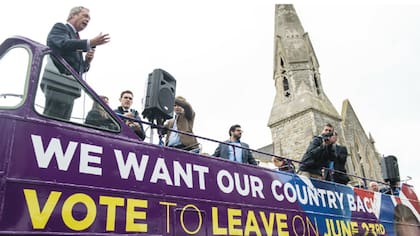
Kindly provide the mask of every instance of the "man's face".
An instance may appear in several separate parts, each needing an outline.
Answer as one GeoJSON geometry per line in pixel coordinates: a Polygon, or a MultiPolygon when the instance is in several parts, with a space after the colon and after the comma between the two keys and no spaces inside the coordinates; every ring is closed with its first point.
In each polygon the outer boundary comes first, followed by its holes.
{"type": "Polygon", "coordinates": [[[322,134],[327,134],[333,132],[333,128],[328,126],[325,126],[322,132],[322,134]]]}
{"type": "Polygon", "coordinates": [[[242,134],[242,129],[240,128],[234,128],[236,129],[232,132],[231,133],[232,137],[237,138],[235,139],[240,139],[242,134]]]}
{"type": "Polygon", "coordinates": [[[371,190],[376,192],[380,191],[379,190],[378,184],[374,183],[372,184],[371,185],[371,190]]]}
{"type": "Polygon", "coordinates": [[[129,93],[124,93],[120,99],[121,105],[123,108],[128,109],[130,108],[133,102],[133,96],[129,93]]]}
{"type": "Polygon", "coordinates": [[[89,10],[87,9],[82,9],[79,13],[75,15],[71,18],[70,22],[75,28],[77,32],[81,31],[86,28],[90,20],[89,10]]]}

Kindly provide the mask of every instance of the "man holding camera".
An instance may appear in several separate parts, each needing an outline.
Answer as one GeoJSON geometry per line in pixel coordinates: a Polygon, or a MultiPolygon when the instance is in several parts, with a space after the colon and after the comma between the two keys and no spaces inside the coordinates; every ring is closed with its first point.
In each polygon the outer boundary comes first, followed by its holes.
{"type": "Polygon", "coordinates": [[[329,164],[329,169],[324,172],[324,179],[330,181],[346,185],[350,180],[347,174],[345,173],[347,172],[345,167],[348,154],[347,148],[345,146],[337,144],[338,138],[338,134],[335,130],[333,133],[334,135],[330,137],[330,141],[332,144],[332,148],[334,155],[334,160],[331,160],[329,164]]]}
{"type": "Polygon", "coordinates": [[[328,123],[324,127],[321,135],[313,137],[302,159],[299,167],[298,174],[301,175],[318,179],[323,179],[322,174],[322,169],[328,167],[328,163],[332,160],[334,160],[334,150],[332,149],[332,145],[334,142],[334,140],[330,139],[334,133],[334,129],[332,125],[328,123]]]}

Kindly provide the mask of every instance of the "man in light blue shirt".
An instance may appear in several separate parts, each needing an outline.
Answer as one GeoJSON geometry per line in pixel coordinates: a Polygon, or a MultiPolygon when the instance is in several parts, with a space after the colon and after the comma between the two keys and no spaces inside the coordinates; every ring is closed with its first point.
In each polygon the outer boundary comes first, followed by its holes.
{"type": "Polygon", "coordinates": [[[229,145],[229,160],[238,162],[242,163],[242,146],[239,140],[237,140],[233,142],[230,143],[234,145],[229,145]],[[238,147],[235,147],[236,146],[238,147]]]}
{"type": "Polygon", "coordinates": [[[233,161],[241,163],[245,163],[254,165],[258,165],[257,162],[253,156],[251,151],[247,149],[249,149],[249,145],[245,143],[240,141],[242,134],[242,130],[240,125],[232,125],[229,130],[230,139],[225,141],[225,143],[229,143],[231,145],[225,144],[219,144],[219,145],[212,156],[221,157],[233,161]]]}

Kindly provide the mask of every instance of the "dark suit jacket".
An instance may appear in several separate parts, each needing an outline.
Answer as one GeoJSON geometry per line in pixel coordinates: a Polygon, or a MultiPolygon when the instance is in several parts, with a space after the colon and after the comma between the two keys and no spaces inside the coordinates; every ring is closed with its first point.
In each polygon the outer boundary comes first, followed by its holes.
{"type": "MultiPolygon", "coordinates": [[[[145,131],[144,132],[143,126],[141,122],[138,122],[140,126],[140,128],[138,129],[131,127],[132,129],[142,141],[146,138],[145,131]]],[[[130,109],[130,112],[133,113],[134,117],[134,119],[138,120],[142,120],[141,119],[137,110],[133,109],[130,109]]],[[[117,113],[118,114],[124,114],[124,110],[120,105],[118,108],[113,111],[117,113]]],[[[120,117],[125,123],[126,119],[122,117],[120,117]]]]}
{"type": "Polygon", "coordinates": [[[329,161],[334,159],[334,153],[332,149],[331,150],[331,145],[327,146],[322,145],[323,141],[321,136],[315,136],[310,143],[303,157],[302,157],[299,169],[301,171],[305,171],[310,173],[320,175],[321,177],[321,171],[323,167],[327,168],[329,161]]]}
{"type": "MultiPolygon", "coordinates": [[[[348,154],[347,148],[345,146],[337,145],[336,146],[335,156],[334,163],[334,170],[337,170],[346,173],[346,170],[345,165],[348,154]]],[[[349,177],[345,174],[336,172],[334,172],[333,177],[334,182],[340,183],[342,184],[346,184],[350,181],[349,177]]]]}
{"type": "MultiPolygon", "coordinates": [[[[60,55],[72,66],[74,70],[80,74],[88,71],[90,65],[83,59],[83,52],[89,51],[87,40],[81,40],[77,38],[76,34],[73,30],[70,25],[61,23],[56,23],[53,27],[49,33],[47,40],[47,45],[56,53],[60,55]]],[[[54,63],[61,73],[70,74],[66,69],[55,62],[54,63]]]]}
{"type": "MultiPolygon", "coordinates": [[[[225,159],[229,159],[229,145],[223,144],[219,144],[213,155],[213,156],[217,157],[221,157],[225,159]]],[[[242,162],[254,165],[258,165],[258,164],[252,154],[252,152],[246,149],[242,149],[242,162]]],[[[241,142],[241,146],[247,148],[249,148],[249,145],[243,142],[241,142]]],[[[230,144],[230,140],[226,140],[225,142],[230,144]]]]}
{"type": "MultiPolygon", "coordinates": [[[[178,101],[179,105],[184,109],[184,113],[180,114],[178,118],[177,119],[177,130],[190,133],[193,134],[193,128],[195,116],[195,113],[189,103],[184,101],[178,101]]],[[[181,142],[188,150],[197,148],[199,144],[198,143],[196,138],[192,136],[181,134],[179,133],[180,140],[181,142]]],[[[175,120],[171,118],[165,125],[165,127],[169,128],[173,128],[175,120]]],[[[171,131],[167,130],[166,135],[165,145],[167,145],[171,131]]]]}

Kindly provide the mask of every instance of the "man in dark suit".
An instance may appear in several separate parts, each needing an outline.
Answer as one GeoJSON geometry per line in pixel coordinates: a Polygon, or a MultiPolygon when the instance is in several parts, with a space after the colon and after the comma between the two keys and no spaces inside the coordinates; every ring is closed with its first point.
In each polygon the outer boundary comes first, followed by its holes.
{"type": "Polygon", "coordinates": [[[300,166],[297,174],[305,176],[309,178],[323,179],[322,172],[323,169],[328,167],[329,161],[334,159],[334,153],[332,149],[332,145],[333,143],[331,137],[333,135],[334,129],[332,125],[328,123],[325,125],[321,134],[317,136],[314,136],[301,160],[300,166]]]}
{"type": "MultiPolygon", "coordinates": [[[[73,68],[77,72],[81,74],[89,70],[91,61],[93,59],[96,46],[108,43],[110,39],[109,34],[100,34],[90,40],[86,39],[80,39],[79,32],[86,28],[90,20],[89,9],[79,6],[71,9],[66,24],[60,23],[55,24],[49,33],[47,40],[47,45],[56,53],[63,57],[73,68]],[[83,60],[83,52],[88,52],[83,60]]],[[[69,72],[59,71],[62,73],[67,73],[69,72]]]]}
{"type": "Polygon", "coordinates": [[[230,139],[224,142],[229,143],[233,145],[219,144],[213,155],[214,156],[242,163],[246,163],[254,165],[258,165],[250,150],[241,148],[242,147],[249,148],[249,145],[245,143],[240,141],[240,139],[242,134],[242,130],[240,125],[232,125],[229,130],[230,139]]]}
{"type": "Polygon", "coordinates": [[[331,160],[329,167],[330,169],[326,174],[326,180],[328,180],[346,185],[350,180],[346,173],[346,169],[345,167],[346,161],[348,154],[347,148],[344,146],[336,144],[338,138],[338,134],[334,130],[334,135],[330,138],[332,143],[332,149],[334,153],[334,158],[335,159],[331,160]]]}
{"type": "Polygon", "coordinates": [[[142,141],[144,140],[146,136],[143,128],[142,123],[134,121],[133,119],[137,120],[141,120],[139,113],[137,110],[131,108],[131,107],[133,103],[133,97],[134,97],[133,93],[129,90],[124,90],[126,91],[121,92],[119,100],[121,104],[118,108],[113,111],[124,116],[121,118],[123,119],[126,124],[133,130],[142,141]],[[126,117],[130,119],[125,119],[124,117],[126,117]]]}
{"type": "MultiPolygon", "coordinates": [[[[92,39],[80,39],[79,32],[85,29],[90,20],[89,9],[79,6],[71,9],[66,24],[60,23],[56,23],[48,34],[47,45],[51,48],[53,52],[63,57],[70,66],[80,75],[89,70],[91,61],[93,60],[96,46],[108,43],[110,39],[109,35],[101,33],[92,39]],[[83,52],[86,52],[85,58],[83,58],[83,52]]],[[[53,63],[49,66],[47,66],[41,86],[46,98],[46,102],[44,110],[44,114],[50,116],[63,119],[69,119],[73,108],[74,99],[80,96],[80,86],[72,79],[70,71],[67,69],[55,59],[51,57],[53,63]]]]}

